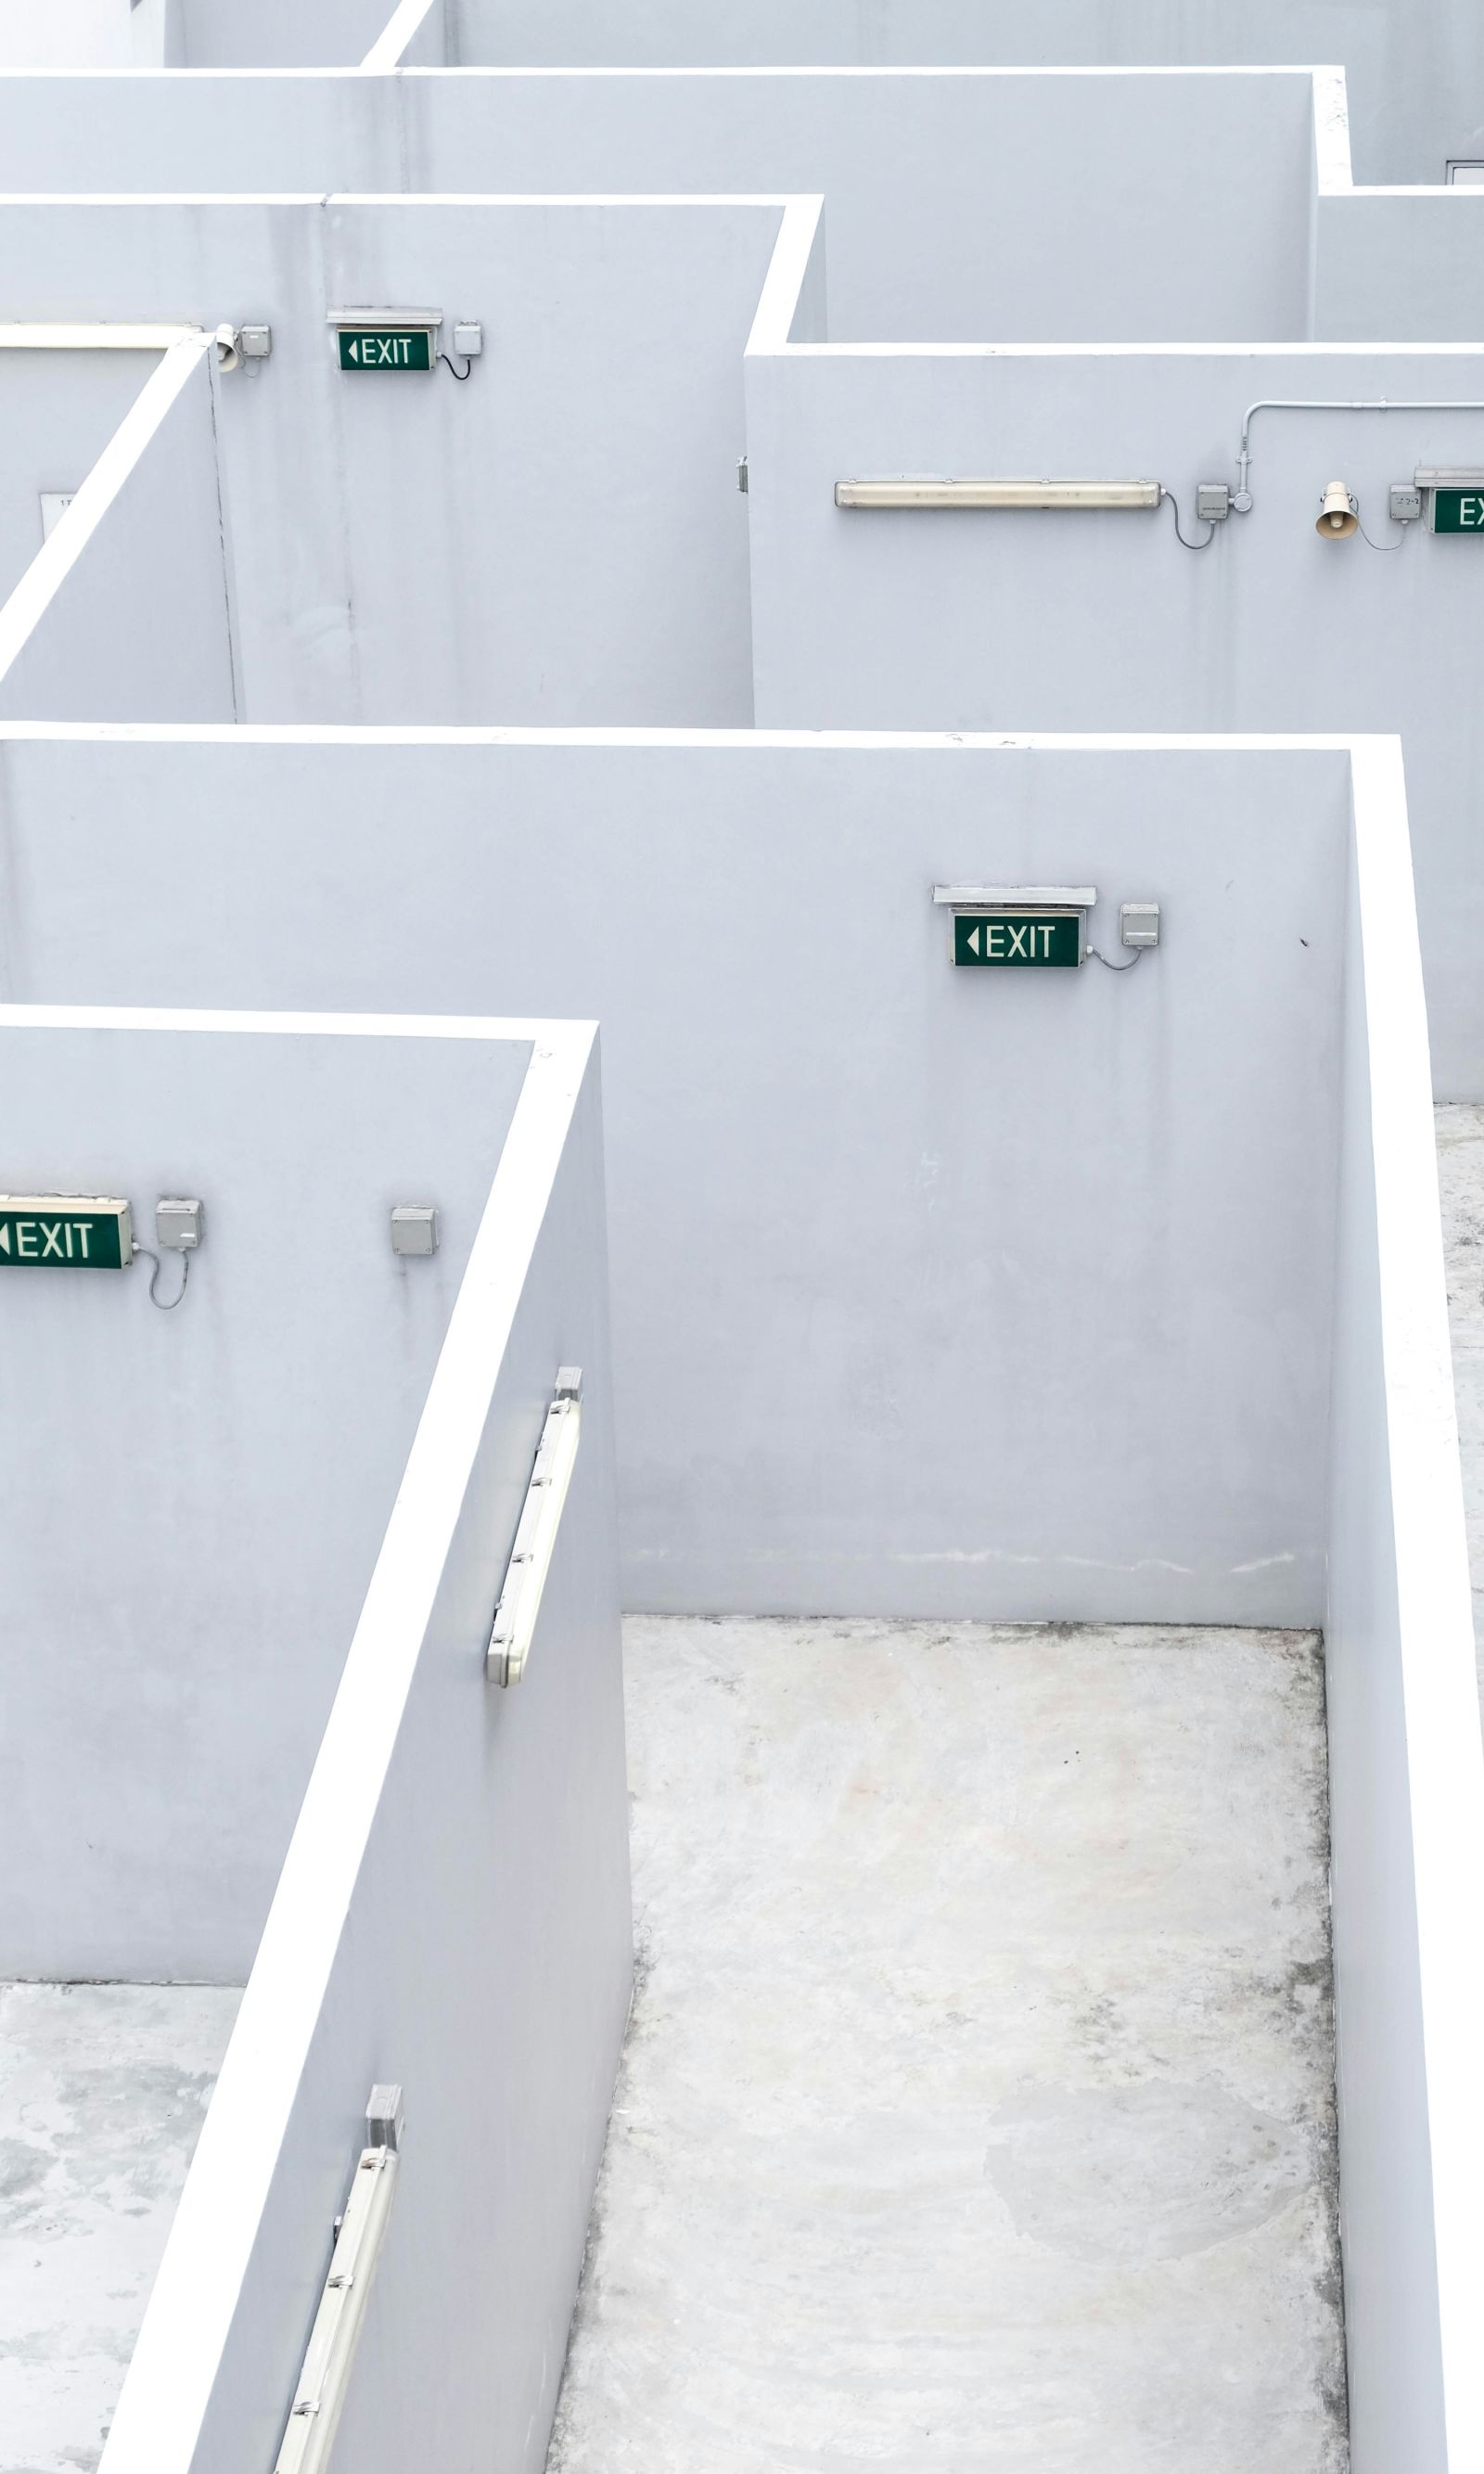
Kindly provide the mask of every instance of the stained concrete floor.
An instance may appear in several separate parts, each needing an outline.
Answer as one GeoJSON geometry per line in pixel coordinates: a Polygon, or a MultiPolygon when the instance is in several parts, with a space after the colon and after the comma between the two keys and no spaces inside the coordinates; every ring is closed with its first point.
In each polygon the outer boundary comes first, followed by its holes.
{"type": "Polygon", "coordinates": [[[206,1987],[69,1986],[0,1983],[0,2474],[90,2474],[97,2462],[240,1997],[239,1991],[206,1987]]]}
{"type": "Polygon", "coordinates": [[[1484,1106],[1448,1104],[1435,1109],[1440,1185],[1455,1387],[1472,1590],[1475,1642],[1481,1693],[1484,1697],[1484,1106]]]}
{"type": "Polygon", "coordinates": [[[1346,2458],[1335,2185],[1325,1739],[1320,1643],[1311,1636],[1206,1631],[645,1620],[625,1627],[640,1976],[548,2464],[549,2474],[1339,2474],[1346,2458]]]}

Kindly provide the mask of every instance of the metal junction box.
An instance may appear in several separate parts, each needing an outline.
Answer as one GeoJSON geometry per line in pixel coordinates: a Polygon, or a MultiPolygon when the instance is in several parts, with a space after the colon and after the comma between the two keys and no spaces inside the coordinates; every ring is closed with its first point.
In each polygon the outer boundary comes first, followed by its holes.
{"type": "Polygon", "coordinates": [[[1120,907],[1121,943],[1127,948],[1145,950],[1157,947],[1160,940],[1160,906],[1153,902],[1125,902],[1120,907]]]}
{"type": "Polygon", "coordinates": [[[394,1206],[391,1213],[391,1239],[394,1254],[409,1257],[425,1257],[434,1255],[438,1246],[438,1221],[436,1209],[432,1206],[403,1204],[394,1206]]]}
{"type": "Polygon", "coordinates": [[[156,1224],[157,1243],[165,1250],[192,1251],[200,1247],[204,1233],[204,1208],[200,1200],[184,1198],[160,1198],[156,1205],[156,1224]]]}

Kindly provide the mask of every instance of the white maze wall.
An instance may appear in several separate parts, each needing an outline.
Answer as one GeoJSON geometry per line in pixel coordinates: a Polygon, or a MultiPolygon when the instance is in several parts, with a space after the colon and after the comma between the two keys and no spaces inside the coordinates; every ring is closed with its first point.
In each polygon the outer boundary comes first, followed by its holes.
{"type": "Polygon", "coordinates": [[[344,0],[314,10],[231,0],[0,0],[0,981],[13,1150],[124,1124],[158,1149],[185,1105],[225,1197],[261,1152],[314,1226],[390,1132],[453,1201],[433,1323],[390,1318],[375,1266],[245,1248],[226,1321],[189,1325],[178,1378],[23,1300],[12,1408],[114,1382],[139,1395],[121,1482],[25,1463],[7,1634],[62,1644],[20,1677],[18,1741],[59,1762],[77,1711],[53,1546],[85,1528],[113,1616],[112,1725],[49,1801],[39,1759],[8,1805],[12,1970],[253,1978],[104,2460],[109,2474],[198,2474],[273,2462],[324,2268],[323,2243],[366,2083],[413,2050],[438,2160],[383,2305],[417,2329],[405,2383],[384,2343],[348,2428],[371,2474],[416,2455],[433,2394],[452,2458],[497,2438],[502,2474],[541,2467],[627,1994],[617,1601],[665,1613],[1325,1626],[1328,1683],[1342,2220],[1355,2474],[1470,2474],[1484,2451],[1473,1930],[1484,1802],[1427,1104],[1484,1097],[1484,750],[1473,686],[1484,544],[1391,512],[1426,470],[1484,471],[1484,29],[1466,5],[1013,10],[995,0],[344,0]],[[574,1348],[598,1370],[567,1668],[495,1724],[475,1646],[554,1364],[574,1348]],[[955,974],[933,883],[1091,883],[1104,942],[1125,898],[1161,903],[1163,941],[1131,978],[955,974]],[[206,1072],[207,1029],[31,1017],[24,1007],[372,1008],[382,1058],[325,1132],[300,1080],[206,1072]],[[1151,482],[1147,509],[851,509],[842,481],[1151,482]],[[489,1089],[420,1080],[389,1020],[461,1010],[505,1046],[489,1089]],[[203,1661],[193,1759],[151,1711],[174,1687],[176,1637],[154,1630],[165,1501],[196,1558],[167,1579],[203,1661]],[[426,374],[342,366],[336,319],[433,334],[426,374]],[[510,2239],[461,2285],[454,2230],[466,2147],[510,2239]],[[501,2038],[542,2136],[488,2141],[481,2112],[501,2038]],[[280,1582],[252,1731],[233,1732],[234,1680],[260,1658],[260,1565],[280,1582]],[[615,1428],[607,1429],[604,1190],[612,1231],[615,1428]],[[1338,481],[1360,522],[1321,538],[1320,494],[1338,481]],[[469,1234],[493,1175],[514,1218],[469,1234]],[[1200,520],[1202,484],[1248,502],[1200,520]]]}

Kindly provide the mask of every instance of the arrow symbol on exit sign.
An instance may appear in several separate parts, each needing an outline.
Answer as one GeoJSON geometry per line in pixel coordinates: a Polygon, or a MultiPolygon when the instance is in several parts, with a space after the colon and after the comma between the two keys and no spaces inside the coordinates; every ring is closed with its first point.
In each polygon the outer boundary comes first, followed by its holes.
{"type": "Polygon", "coordinates": [[[0,1249],[7,1253],[11,1252],[11,1236],[9,1227],[5,1225],[0,1225],[0,1249]]]}
{"type": "Polygon", "coordinates": [[[976,926],[966,934],[965,941],[970,951],[978,957],[980,950],[981,928],[976,926]]]}
{"type": "Polygon", "coordinates": [[[350,358],[358,362],[359,358],[359,348],[358,339],[351,339],[347,345],[347,352],[350,358]]]}

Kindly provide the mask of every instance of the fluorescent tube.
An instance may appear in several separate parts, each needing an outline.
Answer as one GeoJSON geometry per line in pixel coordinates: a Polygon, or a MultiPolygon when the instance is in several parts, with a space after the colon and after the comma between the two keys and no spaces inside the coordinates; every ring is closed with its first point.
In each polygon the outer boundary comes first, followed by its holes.
{"type": "Polygon", "coordinates": [[[565,1368],[558,1372],[557,1395],[548,1408],[493,1626],[485,1662],[490,1679],[503,1686],[520,1682],[523,1676],[580,1442],[580,1370],[565,1368]]]}
{"type": "Polygon", "coordinates": [[[940,479],[855,479],[837,482],[834,498],[838,507],[861,509],[1104,510],[1154,510],[1160,503],[1161,486],[1157,481],[991,480],[944,478],[940,479]]]}

